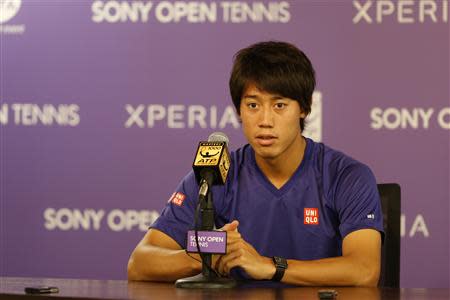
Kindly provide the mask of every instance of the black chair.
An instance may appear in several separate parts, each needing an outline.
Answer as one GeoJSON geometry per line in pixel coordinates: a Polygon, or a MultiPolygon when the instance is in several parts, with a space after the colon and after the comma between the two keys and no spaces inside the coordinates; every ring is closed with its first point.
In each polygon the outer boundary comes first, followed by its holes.
{"type": "Polygon", "coordinates": [[[384,241],[382,246],[381,269],[380,277],[378,285],[382,287],[399,287],[400,275],[400,218],[401,200],[400,185],[393,183],[387,184],[378,184],[378,190],[380,195],[384,222],[383,222],[385,234],[384,241]]]}

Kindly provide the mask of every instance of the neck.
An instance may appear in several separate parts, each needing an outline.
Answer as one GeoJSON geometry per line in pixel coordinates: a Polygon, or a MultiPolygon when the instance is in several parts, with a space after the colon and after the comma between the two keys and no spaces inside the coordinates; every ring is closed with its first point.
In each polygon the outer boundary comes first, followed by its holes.
{"type": "Polygon", "coordinates": [[[299,132],[298,136],[291,145],[287,148],[285,152],[281,155],[275,158],[264,158],[257,156],[255,158],[257,165],[273,185],[280,188],[288,181],[297,169],[301,163],[303,159],[306,146],[306,142],[299,132]]]}

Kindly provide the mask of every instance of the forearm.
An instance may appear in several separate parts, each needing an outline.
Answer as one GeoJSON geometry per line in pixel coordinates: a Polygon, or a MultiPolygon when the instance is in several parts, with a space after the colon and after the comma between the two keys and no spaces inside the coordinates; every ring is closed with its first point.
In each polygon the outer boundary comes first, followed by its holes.
{"type": "Polygon", "coordinates": [[[178,279],[195,275],[201,272],[201,263],[190,257],[186,254],[185,250],[176,250],[168,249],[151,245],[143,245],[136,248],[132,254],[128,263],[128,279],[131,280],[154,281],[174,281],[178,279]]]}
{"type": "Polygon", "coordinates": [[[380,269],[376,264],[351,257],[342,256],[340,257],[328,258],[308,261],[288,260],[288,267],[282,280],[283,282],[291,284],[313,286],[376,286],[378,281],[380,269]]]}

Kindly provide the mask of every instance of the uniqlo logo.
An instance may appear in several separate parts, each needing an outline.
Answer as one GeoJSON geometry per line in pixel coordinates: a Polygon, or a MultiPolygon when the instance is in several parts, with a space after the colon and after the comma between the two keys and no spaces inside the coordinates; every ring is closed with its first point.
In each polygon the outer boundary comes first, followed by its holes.
{"type": "Polygon", "coordinates": [[[175,194],[174,192],[169,200],[169,201],[178,206],[181,206],[186,197],[183,193],[177,192],[175,194]]]}
{"type": "Polygon", "coordinates": [[[319,223],[319,217],[318,208],[304,208],[304,224],[309,225],[318,225],[319,223]]]}

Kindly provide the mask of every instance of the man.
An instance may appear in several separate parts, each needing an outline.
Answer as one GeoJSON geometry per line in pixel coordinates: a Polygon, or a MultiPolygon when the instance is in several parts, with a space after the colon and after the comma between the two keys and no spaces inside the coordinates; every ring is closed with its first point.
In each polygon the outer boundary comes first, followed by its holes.
{"type": "MultiPolygon", "coordinates": [[[[236,55],[230,80],[230,90],[233,102],[242,122],[243,131],[249,143],[231,154],[232,161],[226,185],[213,188],[214,201],[216,212],[216,227],[228,232],[227,253],[213,258],[213,267],[221,274],[248,277],[259,280],[272,280],[301,285],[328,285],[377,286],[380,269],[380,251],[382,227],[382,215],[375,179],[369,168],[347,156],[324,145],[303,137],[304,120],[310,112],[315,82],[314,69],[305,54],[294,46],[284,42],[262,42],[241,50],[236,55]]],[[[129,259],[128,274],[130,280],[174,280],[201,273],[201,264],[183,250],[186,246],[186,231],[192,228],[198,192],[198,186],[192,171],[180,182],[174,197],[178,200],[169,202],[159,218],[137,246],[129,259]]]]}

